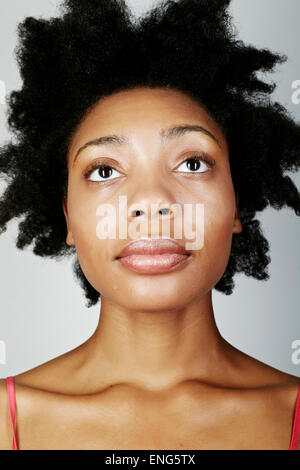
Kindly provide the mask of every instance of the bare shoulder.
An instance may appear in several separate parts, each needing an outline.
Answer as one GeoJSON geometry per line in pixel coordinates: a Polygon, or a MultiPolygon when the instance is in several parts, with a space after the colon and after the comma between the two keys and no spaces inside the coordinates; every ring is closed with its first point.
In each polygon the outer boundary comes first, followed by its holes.
{"type": "MultiPolygon", "coordinates": [[[[17,424],[19,421],[20,417],[27,419],[31,416],[35,407],[35,401],[41,390],[50,391],[55,385],[55,383],[59,384],[59,373],[66,373],[68,368],[63,366],[64,361],[65,354],[20,374],[14,375],[15,392],[17,409],[17,424]],[[56,376],[56,381],[54,380],[56,376]]],[[[13,433],[9,405],[7,389],[6,378],[0,378],[0,450],[12,450],[13,433]]],[[[50,393],[49,396],[55,397],[56,393],[50,393]]],[[[47,400],[46,393],[43,397],[47,400]]],[[[71,365],[72,361],[68,363],[71,365]]]]}
{"type": "Polygon", "coordinates": [[[265,413],[267,409],[270,410],[269,417],[270,417],[269,426],[275,430],[280,422],[286,429],[291,429],[293,422],[297,399],[300,392],[300,377],[280,370],[265,363],[237,349],[232,345],[227,342],[227,347],[234,363],[234,377],[240,387],[245,388],[246,405],[249,405],[248,411],[254,415],[257,408],[258,413],[265,413]]]}
{"type": "MultiPolygon", "coordinates": [[[[15,392],[17,411],[17,423],[23,422],[30,423],[34,417],[37,402],[45,405],[52,402],[56,402],[61,393],[72,393],[73,388],[76,394],[76,383],[72,378],[72,373],[76,367],[80,367],[80,361],[76,360],[73,350],[19,374],[14,375],[15,392]],[[64,388],[69,387],[69,391],[64,388]]],[[[13,437],[12,426],[9,407],[6,378],[0,378],[0,450],[11,450],[13,437]]]]}
{"type": "MultiPolygon", "coordinates": [[[[270,425],[268,429],[272,429],[273,430],[268,432],[273,432],[277,434],[284,433],[289,439],[286,445],[290,446],[295,415],[297,399],[300,394],[300,378],[291,374],[280,371],[274,373],[274,385],[271,384],[266,390],[264,402],[261,403],[263,412],[265,408],[264,404],[270,405],[271,414],[270,415],[270,425]]],[[[300,450],[300,438],[299,440],[297,449],[300,450]]]]}
{"type": "Polygon", "coordinates": [[[23,388],[37,390],[46,392],[50,392],[54,394],[59,393],[76,393],[76,382],[77,378],[80,374],[81,366],[81,359],[80,354],[78,354],[80,346],[76,348],[35,367],[14,376],[16,389],[16,394],[18,389],[20,394],[23,388]]]}
{"type": "Polygon", "coordinates": [[[226,341],[226,348],[231,359],[232,367],[237,383],[240,382],[241,386],[246,387],[269,388],[274,390],[277,388],[287,389],[291,388],[292,390],[296,391],[299,386],[300,381],[300,377],[288,373],[280,370],[238,349],[226,341]]]}
{"type": "MultiPolygon", "coordinates": [[[[281,384],[276,388],[275,387],[273,392],[274,398],[274,406],[278,406],[278,409],[282,416],[286,416],[288,422],[290,426],[290,439],[291,439],[295,415],[297,400],[300,395],[300,377],[290,374],[282,372],[279,376],[282,380],[281,384]]],[[[300,450],[300,435],[297,449],[300,450]]]]}

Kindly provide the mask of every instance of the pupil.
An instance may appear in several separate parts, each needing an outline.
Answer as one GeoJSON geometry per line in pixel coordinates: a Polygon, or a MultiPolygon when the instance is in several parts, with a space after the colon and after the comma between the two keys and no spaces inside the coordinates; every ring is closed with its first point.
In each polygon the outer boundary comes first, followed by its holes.
{"type": "Polygon", "coordinates": [[[188,168],[193,171],[194,171],[198,170],[200,165],[200,161],[195,159],[191,159],[187,161],[188,166],[189,165],[193,165],[192,166],[196,165],[196,168],[188,168]]]}
{"type": "Polygon", "coordinates": [[[99,168],[100,174],[101,177],[106,178],[110,176],[111,176],[112,168],[111,168],[107,166],[105,167],[103,167],[99,168]]]}

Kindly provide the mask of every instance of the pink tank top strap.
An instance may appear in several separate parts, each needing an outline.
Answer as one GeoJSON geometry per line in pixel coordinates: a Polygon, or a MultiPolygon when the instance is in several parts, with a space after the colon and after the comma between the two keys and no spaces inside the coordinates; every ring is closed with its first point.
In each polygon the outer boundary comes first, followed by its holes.
{"type": "Polygon", "coordinates": [[[6,378],[7,389],[9,405],[10,414],[12,426],[13,434],[13,449],[11,450],[18,450],[16,435],[15,426],[16,420],[16,406],[15,391],[14,376],[10,376],[6,378]]]}
{"type": "Polygon", "coordinates": [[[298,448],[300,437],[300,378],[299,381],[299,385],[297,397],[295,410],[294,415],[293,424],[292,435],[290,445],[290,450],[298,450],[298,448]]]}

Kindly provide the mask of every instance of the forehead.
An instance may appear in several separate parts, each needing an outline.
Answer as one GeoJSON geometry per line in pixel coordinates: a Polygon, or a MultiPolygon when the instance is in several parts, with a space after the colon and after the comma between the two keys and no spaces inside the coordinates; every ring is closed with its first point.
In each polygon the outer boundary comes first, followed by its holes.
{"type": "Polygon", "coordinates": [[[73,136],[69,149],[70,154],[88,140],[107,134],[122,134],[130,137],[135,134],[151,136],[160,138],[158,130],[184,122],[191,124],[198,124],[204,126],[214,134],[225,148],[226,144],[225,137],[221,129],[202,104],[186,94],[178,90],[165,88],[157,88],[137,87],[129,90],[123,90],[102,98],[90,108],[78,126],[73,136]]]}

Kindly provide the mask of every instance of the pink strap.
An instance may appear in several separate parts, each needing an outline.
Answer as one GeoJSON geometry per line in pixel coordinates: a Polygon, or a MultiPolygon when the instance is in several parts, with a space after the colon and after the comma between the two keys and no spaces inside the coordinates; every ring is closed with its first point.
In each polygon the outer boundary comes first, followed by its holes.
{"type": "Polygon", "coordinates": [[[13,375],[6,378],[9,405],[11,420],[13,432],[13,449],[11,450],[18,450],[16,436],[15,427],[16,409],[15,390],[14,379],[13,375]]]}
{"type": "Polygon", "coordinates": [[[291,441],[290,446],[290,450],[297,450],[298,448],[298,444],[300,436],[300,380],[299,382],[299,387],[297,396],[296,405],[294,416],[293,427],[291,441]]]}

